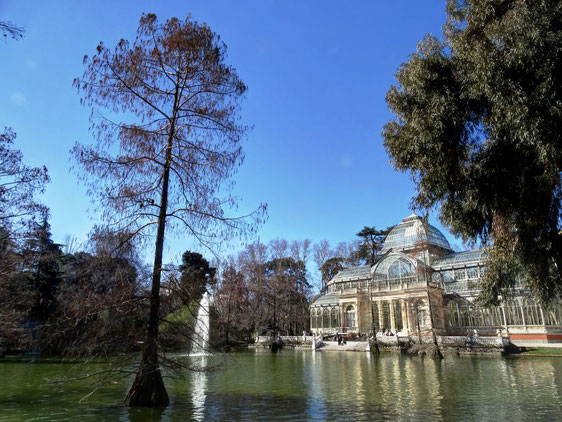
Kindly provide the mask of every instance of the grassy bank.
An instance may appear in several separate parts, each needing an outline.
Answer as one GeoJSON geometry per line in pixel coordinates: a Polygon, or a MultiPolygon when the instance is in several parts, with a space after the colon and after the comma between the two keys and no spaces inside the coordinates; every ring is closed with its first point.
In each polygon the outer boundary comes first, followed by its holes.
{"type": "Polygon", "coordinates": [[[538,348],[530,347],[525,347],[523,351],[515,356],[547,356],[549,357],[554,356],[558,356],[562,357],[562,348],[548,347],[536,347],[538,348]]]}

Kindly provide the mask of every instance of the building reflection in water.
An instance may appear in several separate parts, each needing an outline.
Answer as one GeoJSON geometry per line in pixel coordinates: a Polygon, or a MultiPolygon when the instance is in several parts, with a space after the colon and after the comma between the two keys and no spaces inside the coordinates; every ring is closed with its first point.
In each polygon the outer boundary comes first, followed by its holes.
{"type": "Polygon", "coordinates": [[[384,352],[377,356],[356,352],[333,352],[287,351],[274,356],[269,353],[245,355],[230,362],[214,373],[191,373],[192,419],[238,420],[269,416],[271,420],[286,418],[314,420],[375,420],[379,419],[402,420],[528,420],[529,414],[540,420],[553,420],[552,415],[562,415],[561,400],[562,366],[551,359],[509,359],[497,357],[459,357],[447,355],[443,361],[384,352]]]}

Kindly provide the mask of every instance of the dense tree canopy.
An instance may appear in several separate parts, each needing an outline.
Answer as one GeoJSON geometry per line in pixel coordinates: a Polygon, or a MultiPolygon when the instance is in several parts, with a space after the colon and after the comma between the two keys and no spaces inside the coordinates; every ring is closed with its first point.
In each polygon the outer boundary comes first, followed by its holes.
{"type": "Polygon", "coordinates": [[[215,281],[216,268],[210,266],[209,262],[199,253],[195,252],[187,251],[182,254],[182,262],[179,267],[179,270],[181,274],[179,280],[181,289],[189,300],[200,300],[205,291],[212,285],[214,285],[215,281]]]}
{"type": "Polygon", "coordinates": [[[448,19],[444,29],[444,40],[428,35],[397,73],[398,86],[393,86],[387,94],[387,102],[397,118],[384,126],[385,146],[397,169],[409,171],[418,187],[415,203],[422,208],[438,207],[442,222],[465,240],[479,240],[489,246],[489,265],[483,297],[488,303],[497,300],[498,294],[507,294],[519,277],[546,301],[561,292],[562,241],[561,224],[562,114],[562,4],[556,1],[542,0],[449,0],[447,6],[448,19]]]}
{"type": "Polygon", "coordinates": [[[335,275],[336,277],[337,273],[346,268],[345,263],[345,258],[339,257],[334,257],[326,260],[322,266],[319,269],[321,273],[322,281],[322,285],[324,289],[326,285],[335,275]]]}

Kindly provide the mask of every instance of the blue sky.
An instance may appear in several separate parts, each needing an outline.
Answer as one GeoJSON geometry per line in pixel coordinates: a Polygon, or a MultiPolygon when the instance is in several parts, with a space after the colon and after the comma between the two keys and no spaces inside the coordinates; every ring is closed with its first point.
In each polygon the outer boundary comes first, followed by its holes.
{"type": "MultiPolygon", "coordinates": [[[[233,65],[250,89],[241,111],[243,119],[254,127],[245,143],[246,159],[237,176],[235,192],[243,198],[241,211],[250,210],[263,201],[269,204],[269,219],[260,231],[260,239],[266,242],[274,238],[328,240],[333,244],[350,239],[366,224],[382,228],[398,222],[410,213],[409,205],[415,188],[408,175],[394,171],[382,146],[381,128],[391,117],[384,99],[399,65],[406,60],[426,33],[441,34],[441,25],[445,22],[444,1],[250,1],[56,1],[0,0],[0,18],[25,27],[25,38],[18,41],[0,39],[0,126],[11,126],[17,133],[16,147],[23,151],[26,164],[48,166],[52,180],[43,199],[51,210],[51,223],[54,239],[61,242],[67,233],[85,239],[96,217],[83,188],[69,169],[72,164],[68,151],[76,141],[88,144],[92,139],[88,131],[88,109],[81,107],[71,80],[83,73],[82,56],[93,53],[99,40],[112,47],[120,38],[133,39],[141,12],[153,12],[162,20],[174,16],[184,18],[189,12],[194,19],[208,24],[229,47],[229,63],[233,65]]],[[[179,234],[168,243],[167,255],[170,259],[179,252],[194,247],[191,240],[179,234]]],[[[429,221],[441,228],[434,217],[429,221]]],[[[452,243],[461,243],[447,234],[452,243]]]]}

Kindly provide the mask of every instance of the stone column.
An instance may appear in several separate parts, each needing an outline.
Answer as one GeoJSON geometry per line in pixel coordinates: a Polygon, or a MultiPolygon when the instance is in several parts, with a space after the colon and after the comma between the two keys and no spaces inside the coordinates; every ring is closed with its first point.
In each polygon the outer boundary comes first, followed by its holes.
{"type": "Polygon", "coordinates": [[[401,308],[402,328],[403,326],[402,331],[408,334],[409,330],[408,328],[408,324],[406,312],[406,302],[403,298],[402,300],[400,300],[401,304],[401,308]]]}
{"type": "Polygon", "coordinates": [[[390,328],[392,332],[395,332],[396,330],[395,318],[394,311],[394,300],[390,300],[389,303],[390,320],[391,324],[391,328],[390,328]]]}

